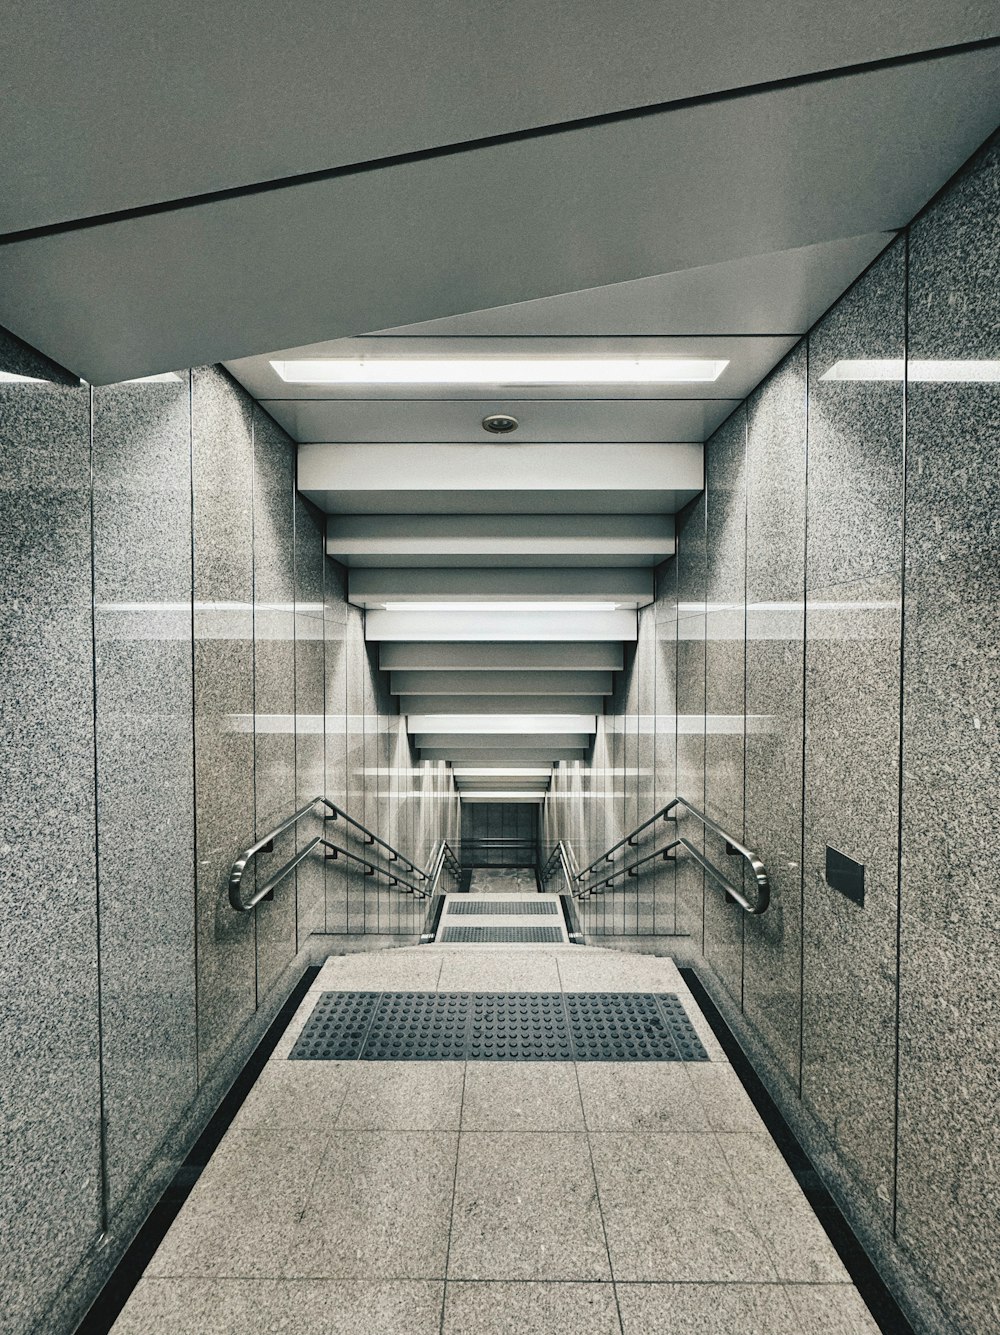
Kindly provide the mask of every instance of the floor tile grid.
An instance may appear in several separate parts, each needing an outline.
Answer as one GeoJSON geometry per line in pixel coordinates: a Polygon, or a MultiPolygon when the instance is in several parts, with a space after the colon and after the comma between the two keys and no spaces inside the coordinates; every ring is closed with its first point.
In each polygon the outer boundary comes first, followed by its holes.
{"type": "Polygon", "coordinates": [[[466,1078],[467,1074],[467,1062],[463,1066],[462,1089],[459,1112],[459,1131],[452,1182],[451,1198],[449,1208],[447,1241],[445,1258],[444,1277],[445,1282],[442,1291],[439,1335],[444,1335],[446,1313],[448,1305],[448,1285],[447,1280],[451,1259],[459,1165],[461,1158],[462,1134],[461,1129],[464,1118],[466,1078]]]}
{"type": "MultiPolygon", "coordinates": [[[[590,1166],[594,1181],[594,1187],[608,1258],[616,1309],[621,1330],[626,1335],[626,1328],[622,1312],[622,1304],[618,1285],[623,1282],[617,1274],[609,1238],[606,1206],[601,1197],[600,1181],[594,1154],[593,1134],[587,1118],[588,1101],[585,1097],[580,1077],[580,1063],[574,1063],[579,1098],[583,1109],[590,1166]]],[[[686,987],[672,989],[681,1001],[689,1019],[693,1024],[695,1015],[701,1015],[686,987]]],[[[688,1062],[682,1062],[672,1069],[679,1069],[683,1074],[692,1099],[697,1107],[702,1108],[702,1098],[687,1072],[688,1062]]],[[[706,1131],[719,1146],[719,1155],[723,1154],[722,1147],[715,1135],[709,1131],[706,1122],[706,1131]]],[[[566,984],[563,971],[560,967],[560,985],[566,990],[566,984]]],[[[708,1050],[709,1061],[713,1060],[712,1051],[708,1050]]],[[[701,1035],[701,1027],[695,1030],[701,1035]]],[[[630,1325],[629,1332],[635,1328],[630,1325]]],[[[734,1178],[733,1186],[737,1186],[734,1178]]]]}
{"type": "MultiPolygon", "coordinates": [[[[586,1140],[595,1195],[605,1246],[608,1256],[608,1263],[612,1286],[612,1290],[619,1327],[624,1335],[624,1327],[621,1308],[615,1276],[614,1264],[612,1259],[604,1207],[602,1203],[593,1151],[593,1146],[589,1129],[586,1132],[586,1140]]],[[[574,1070],[577,1081],[577,1088],[586,1123],[586,1107],[580,1082],[579,1064],[574,1062],[574,1070]]]]}

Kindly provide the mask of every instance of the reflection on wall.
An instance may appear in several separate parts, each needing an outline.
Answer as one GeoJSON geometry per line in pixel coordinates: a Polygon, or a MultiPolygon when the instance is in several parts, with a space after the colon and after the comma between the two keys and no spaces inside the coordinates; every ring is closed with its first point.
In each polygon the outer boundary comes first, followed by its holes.
{"type": "MultiPolygon", "coordinates": [[[[0,526],[5,546],[0,585],[3,876],[0,891],[5,953],[0,1028],[3,1129],[0,1135],[0,1328],[11,1334],[71,1331],[308,961],[338,944],[325,934],[376,932],[413,940],[425,915],[414,899],[310,857],[254,914],[239,916],[228,906],[227,876],[234,855],[323,791],[416,861],[426,862],[436,841],[456,834],[458,800],[444,767],[417,764],[384,678],[369,661],[359,613],[344,604],[344,572],[324,555],[321,517],[294,491],[294,447],[285,435],[220,368],[201,368],[163,381],[90,388],[0,332],[0,526]]],[[[324,827],[316,818],[287,833],[247,873],[246,892],[324,827]]],[[[336,833],[364,852],[363,835],[336,833]]]]}
{"type": "MultiPolygon", "coordinates": [[[[583,866],[678,792],[761,852],[772,878],[772,907],[761,918],[747,918],[682,857],[673,874],[674,929],[661,892],[630,881],[628,890],[590,900],[582,916],[592,935],[678,934],[662,947],[694,963],[922,1332],[990,1335],[1000,1327],[995,1271],[995,1208],[1000,1189],[994,1154],[1000,1010],[996,850],[1000,843],[997,713],[1000,542],[997,458],[1000,448],[1000,138],[996,138],[883,254],[708,443],[706,492],[678,518],[678,556],[659,570],[657,603],[641,613],[656,649],[655,661],[642,635],[585,766],[559,766],[545,812],[546,839],[567,839],[583,866]],[[825,881],[828,845],[866,867],[863,908],[825,881]],[[652,787],[639,740],[652,717],[652,787]]],[[[724,864],[724,848],[709,835],[704,851],[724,864]]]]}

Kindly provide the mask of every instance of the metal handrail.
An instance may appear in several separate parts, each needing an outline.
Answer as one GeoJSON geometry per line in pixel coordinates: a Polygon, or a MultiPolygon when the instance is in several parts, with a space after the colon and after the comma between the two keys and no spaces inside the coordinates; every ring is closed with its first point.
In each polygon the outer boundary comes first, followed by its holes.
{"type": "Polygon", "coordinates": [[[448,861],[450,869],[454,875],[459,876],[462,874],[462,865],[455,851],[449,841],[443,839],[441,846],[442,861],[448,861]]]}
{"type": "Polygon", "coordinates": [[[390,856],[389,861],[402,863],[417,878],[424,882],[431,880],[429,873],[369,830],[343,809],[324,796],[317,796],[237,856],[230,870],[228,884],[230,905],[238,912],[248,912],[273,892],[274,888],[316,847],[321,844],[386,874],[392,884],[402,885],[405,889],[426,897],[427,892],[401,877],[327,841],[321,836],[315,836],[309,843],[272,875],[263,887],[259,889],[248,902],[242,899],[242,879],[248,863],[277,838],[307,816],[314,813],[318,803],[327,808],[324,820],[334,820],[340,818],[364,834],[368,843],[386,849],[390,856]]]}
{"type": "Polygon", "coordinates": [[[538,875],[540,886],[544,886],[554,874],[557,867],[561,869],[568,889],[572,893],[576,893],[573,888],[573,883],[577,878],[578,873],[575,868],[575,859],[569,846],[565,841],[559,839],[544,865],[539,868],[538,875]]]}
{"type": "Polygon", "coordinates": [[[627,879],[638,875],[638,870],[647,863],[659,859],[666,861],[674,860],[671,854],[673,849],[683,841],[675,840],[669,844],[655,850],[627,866],[616,869],[604,880],[591,886],[583,887],[579,890],[574,892],[578,898],[594,894],[603,893],[605,889],[612,888],[616,880],[623,877],[627,879]]]}
{"type": "Polygon", "coordinates": [[[594,874],[595,869],[603,863],[612,862],[617,851],[626,846],[634,846],[638,835],[661,819],[677,821],[673,811],[680,806],[698,819],[705,828],[725,840],[727,854],[743,858],[751,868],[756,888],[756,897],[753,902],[686,838],[680,837],[629,865],[616,870],[592,888],[582,885],[574,894],[577,898],[612,887],[615,881],[623,875],[627,878],[636,874],[639,867],[659,856],[669,860],[669,854],[677,847],[684,847],[712,879],[748,913],[757,916],[767,911],[770,900],[770,882],[765,866],[758,856],[684,798],[677,796],[579,873],[575,878],[579,884],[594,874]]]}

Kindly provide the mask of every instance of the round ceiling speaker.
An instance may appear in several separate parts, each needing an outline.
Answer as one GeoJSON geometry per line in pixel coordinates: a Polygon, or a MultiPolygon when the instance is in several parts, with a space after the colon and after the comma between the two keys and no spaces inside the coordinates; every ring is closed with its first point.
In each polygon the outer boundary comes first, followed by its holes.
{"type": "Polygon", "coordinates": [[[483,418],[482,425],[486,431],[495,434],[507,434],[516,430],[519,424],[516,418],[507,414],[495,413],[483,418]]]}

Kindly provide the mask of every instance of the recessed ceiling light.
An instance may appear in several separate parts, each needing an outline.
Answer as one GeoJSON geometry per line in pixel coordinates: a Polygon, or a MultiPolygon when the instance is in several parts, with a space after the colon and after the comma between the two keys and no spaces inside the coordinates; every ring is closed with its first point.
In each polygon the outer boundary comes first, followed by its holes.
{"type": "Polygon", "coordinates": [[[728,365],[728,360],[687,358],[636,357],[535,357],[427,358],[343,358],[272,360],[270,364],[286,383],[345,385],[395,385],[490,384],[499,385],[594,384],[653,384],[714,382],[728,365]]]}
{"type": "Polygon", "coordinates": [[[616,611],[618,605],[612,602],[535,601],[507,602],[499,601],[439,602],[388,602],[381,605],[386,612],[407,612],[438,613],[449,612],[473,613],[544,612],[576,612],[599,613],[616,611]]]}
{"type": "Polygon", "coordinates": [[[596,730],[596,715],[524,714],[481,715],[457,714],[424,714],[407,716],[407,729],[409,733],[470,734],[579,734],[592,735],[596,730]]]}
{"type": "Polygon", "coordinates": [[[932,359],[912,359],[905,363],[903,358],[891,359],[862,359],[838,361],[823,374],[822,381],[903,381],[905,375],[909,382],[971,383],[1000,383],[1000,360],[932,359]]]}

